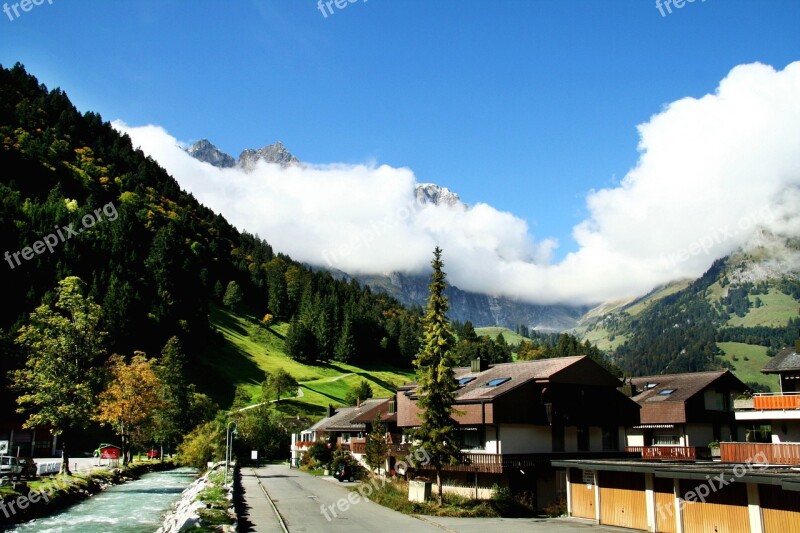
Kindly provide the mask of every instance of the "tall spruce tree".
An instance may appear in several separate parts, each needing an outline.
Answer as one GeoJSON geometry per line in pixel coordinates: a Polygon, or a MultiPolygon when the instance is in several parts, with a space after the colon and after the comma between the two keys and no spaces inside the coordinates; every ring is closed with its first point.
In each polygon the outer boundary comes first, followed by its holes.
{"type": "Polygon", "coordinates": [[[455,396],[458,385],[455,379],[453,369],[455,362],[452,349],[455,345],[455,338],[447,317],[449,307],[448,300],[444,293],[447,284],[441,258],[442,250],[437,246],[431,263],[433,268],[429,289],[430,293],[425,316],[422,323],[423,331],[422,345],[415,362],[419,385],[416,392],[420,411],[421,424],[415,432],[415,436],[420,442],[420,446],[430,459],[429,465],[435,471],[438,488],[438,500],[441,506],[443,499],[441,471],[442,466],[457,464],[460,453],[457,437],[456,423],[453,419],[455,396]]]}

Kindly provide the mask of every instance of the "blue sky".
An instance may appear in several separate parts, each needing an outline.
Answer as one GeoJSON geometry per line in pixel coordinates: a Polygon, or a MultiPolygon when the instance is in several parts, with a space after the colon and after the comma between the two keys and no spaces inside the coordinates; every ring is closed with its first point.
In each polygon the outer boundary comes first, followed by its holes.
{"type": "Polygon", "coordinates": [[[134,2],[46,0],[13,20],[0,12],[0,62],[8,66],[19,60],[48,87],[61,86],[81,110],[98,110],[106,120],[120,119],[131,125],[157,124],[183,142],[207,138],[235,157],[244,148],[259,147],[280,139],[301,160],[316,163],[375,163],[411,168],[419,182],[434,182],[458,192],[467,203],[485,202],[526,220],[535,239],[551,237],[559,241],[556,260],[579,247],[569,234],[587,216],[586,197],[591,190],[615,186],[638,161],[636,128],[673,101],[712,93],[735,65],[760,62],[780,70],[800,57],[800,1],[697,0],[663,17],[652,0],[503,1],[359,0],[324,17],[313,0],[198,1],[138,0],[134,2]]]}

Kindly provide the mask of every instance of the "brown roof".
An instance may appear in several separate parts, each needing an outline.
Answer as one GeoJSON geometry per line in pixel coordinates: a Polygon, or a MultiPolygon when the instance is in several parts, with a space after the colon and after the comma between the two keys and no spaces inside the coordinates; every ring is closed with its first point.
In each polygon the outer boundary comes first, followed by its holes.
{"type": "Polygon", "coordinates": [[[364,423],[359,423],[354,420],[365,412],[373,409],[380,403],[387,400],[384,398],[366,400],[357,407],[344,407],[338,408],[333,416],[325,418],[313,425],[309,430],[332,432],[363,431],[367,428],[364,423]]]}
{"type": "MultiPolygon", "coordinates": [[[[461,386],[456,393],[456,403],[469,403],[494,399],[530,381],[538,381],[542,382],[603,385],[616,387],[620,385],[619,381],[587,356],[574,356],[490,365],[488,369],[481,372],[473,372],[467,367],[454,368],[455,380],[474,378],[461,386]],[[495,386],[488,385],[492,380],[507,380],[495,386]]],[[[399,388],[408,395],[414,397],[415,383],[399,388]]]]}
{"type": "Polygon", "coordinates": [[[763,373],[778,373],[788,371],[795,371],[800,370],[800,354],[795,346],[791,348],[786,348],[773,357],[762,370],[763,373]]]}
{"type": "Polygon", "coordinates": [[[389,414],[389,401],[394,400],[393,396],[392,398],[385,398],[380,402],[376,404],[372,407],[364,411],[359,415],[352,419],[351,422],[356,423],[372,423],[377,415],[379,414],[383,422],[392,421],[396,421],[397,417],[396,406],[395,408],[395,413],[389,414]]]}
{"type": "Polygon", "coordinates": [[[641,423],[681,423],[686,422],[686,402],[695,396],[700,394],[720,380],[724,380],[743,391],[747,389],[746,385],[737,378],[728,370],[715,371],[649,376],[632,378],[631,382],[639,393],[631,398],[642,406],[641,417],[641,423]]]}

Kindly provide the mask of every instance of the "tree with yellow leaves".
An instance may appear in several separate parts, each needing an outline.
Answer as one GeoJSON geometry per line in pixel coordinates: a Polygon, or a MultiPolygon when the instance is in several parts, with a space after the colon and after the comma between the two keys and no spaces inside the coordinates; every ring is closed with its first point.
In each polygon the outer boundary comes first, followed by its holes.
{"type": "Polygon", "coordinates": [[[110,357],[107,365],[109,380],[107,388],[100,394],[98,411],[95,420],[110,425],[121,438],[122,443],[123,465],[130,461],[130,447],[135,442],[142,442],[152,425],[155,413],[164,406],[160,393],[162,385],[154,369],[155,364],[153,360],[147,358],[143,352],[136,352],[128,364],[124,357],[116,354],[110,357]]]}

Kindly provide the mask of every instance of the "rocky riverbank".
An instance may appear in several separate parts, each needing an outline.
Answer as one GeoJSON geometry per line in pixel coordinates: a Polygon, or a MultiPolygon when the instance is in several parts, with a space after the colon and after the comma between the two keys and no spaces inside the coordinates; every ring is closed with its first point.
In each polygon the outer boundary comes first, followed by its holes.
{"type": "Polygon", "coordinates": [[[175,533],[199,526],[207,526],[218,527],[220,531],[231,532],[236,532],[236,516],[233,510],[232,500],[233,496],[232,481],[235,467],[229,471],[230,487],[224,487],[224,463],[220,462],[211,467],[206,473],[184,490],[179,501],[173,505],[173,510],[165,516],[164,523],[157,533],[175,533]]]}

